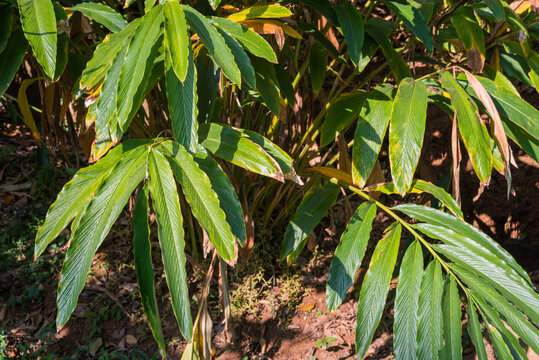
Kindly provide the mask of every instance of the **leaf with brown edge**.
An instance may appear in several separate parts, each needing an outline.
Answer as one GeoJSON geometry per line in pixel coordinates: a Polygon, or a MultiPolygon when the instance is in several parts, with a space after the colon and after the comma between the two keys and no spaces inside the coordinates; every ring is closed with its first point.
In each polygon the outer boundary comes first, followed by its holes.
{"type": "Polygon", "coordinates": [[[494,138],[500,150],[503,159],[504,165],[503,171],[508,184],[507,197],[509,198],[511,187],[512,179],[510,167],[510,164],[514,162],[512,151],[509,145],[507,137],[504,129],[503,124],[497,109],[491,97],[485,88],[477,78],[473,74],[466,70],[461,68],[461,69],[465,74],[469,83],[485,107],[493,121],[493,132],[494,138]]]}

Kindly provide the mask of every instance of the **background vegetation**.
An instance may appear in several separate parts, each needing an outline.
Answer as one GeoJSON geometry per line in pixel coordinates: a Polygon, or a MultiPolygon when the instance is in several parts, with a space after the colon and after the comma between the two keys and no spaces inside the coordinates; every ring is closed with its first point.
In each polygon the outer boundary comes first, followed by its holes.
{"type": "MultiPolygon", "coordinates": [[[[29,202],[16,202],[18,210],[37,205],[8,225],[2,239],[3,267],[16,270],[5,278],[12,285],[22,270],[27,290],[2,300],[2,321],[10,309],[27,309],[52,297],[58,309],[52,314],[28,311],[34,342],[1,332],[0,356],[149,357],[145,350],[124,351],[140,342],[136,334],[126,334],[121,319],[150,330],[158,349],[149,355],[208,359],[216,355],[215,342],[238,352],[235,356],[272,356],[263,332],[257,340],[244,322],[261,316],[259,301],[262,293],[282,334],[292,334],[293,314],[299,310],[327,322],[344,303],[356,300],[354,340],[341,339],[350,356],[364,358],[381,330],[393,334],[391,352],[395,358],[460,358],[471,351],[479,358],[525,358],[539,351],[539,299],[529,273],[498,242],[468,223],[472,207],[499,172],[505,180],[504,198],[515,196],[514,175],[523,158],[534,169],[539,159],[539,113],[536,107],[539,75],[537,2],[533,1],[358,1],[352,2],[302,1],[268,4],[246,1],[67,3],[48,0],[21,0],[0,3],[0,89],[5,113],[4,134],[17,138],[21,131],[31,131],[32,143],[3,143],[2,161],[9,161],[20,147],[36,154],[29,167],[38,165],[37,184],[15,181],[2,187],[8,206],[22,190],[32,189],[29,202]],[[54,350],[53,344],[68,336],[72,316],[90,319],[76,348],[54,350]],[[301,275],[312,271],[325,290],[325,305],[305,302],[311,295],[301,275]],[[101,308],[76,306],[85,289],[103,294],[108,300],[101,308]],[[436,137],[446,139],[438,148],[426,148],[436,137]],[[316,234],[339,240],[336,249],[316,234]],[[33,249],[25,240],[39,228],[33,249]],[[105,343],[113,328],[119,344],[105,343]],[[437,151],[442,152],[441,166],[433,171],[437,151]],[[239,336],[247,336],[247,346],[237,346],[239,336]],[[61,187],[43,222],[41,216],[61,187]],[[115,293],[125,290],[121,301],[115,293]],[[107,320],[111,329],[100,328],[107,320]]],[[[303,356],[320,357],[337,339],[324,332],[303,356]]]]}

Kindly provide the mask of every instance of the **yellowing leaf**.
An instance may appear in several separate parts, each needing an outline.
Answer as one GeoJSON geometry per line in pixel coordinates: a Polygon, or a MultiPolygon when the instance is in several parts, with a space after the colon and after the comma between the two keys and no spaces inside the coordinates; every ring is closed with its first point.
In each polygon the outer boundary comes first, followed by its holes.
{"type": "Polygon", "coordinates": [[[42,143],[41,142],[40,136],[34,120],[26,94],[26,89],[33,83],[37,80],[44,78],[36,78],[32,79],[27,79],[22,82],[18,92],[18,103],[24,123],[30,128],[32,135],[38,143],[42,143]]]}
{"type": "Polygon", "coordinates": [[[260,18],[278,18],[291,16],[292,14],[288,9],[280,5],[275,4],[273,5],[261,5],[250,7],[239,12],[229,15],[228,18],[229,19],[237,22],[249,19],[260,18]]]}
{"type": "Polygon", "coordinates": [[[347,184],[354,185],[351,174],[334,168],[326,167],[314,167],[304,170],[307,172],[313,172],[318,173],[327,177],[337,179],[337,180],[347,184]]]}

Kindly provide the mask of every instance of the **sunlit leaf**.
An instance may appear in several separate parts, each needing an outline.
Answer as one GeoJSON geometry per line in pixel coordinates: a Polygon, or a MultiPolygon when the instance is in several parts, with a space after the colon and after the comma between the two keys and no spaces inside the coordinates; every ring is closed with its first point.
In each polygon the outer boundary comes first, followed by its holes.
{"type": "Polygon", "coordinates": [[[57,48],[57,32],[56,19],[53,5],[51,0],[17,0],[23,32],[31,46],[37,60],[43,68],[45,73],[50,79],[54,78],[55,72],[57,48]]]}
{"type": "Polygon", "coordinates": [[[124,29],[127,25],[127,21],[118,13],[108,6],[103,4],[98,3],[84,2],[74,6],[69,9],[70,12],[79,11],[85,16],[103,25],[113,32],[118,32],[124,29]]]}
{"type": "Polygon", "coordinates": [[[389,155],[391,167],[391,173],[396,187],[400,194],[405,194],[411,185],[416,168],[418,163],[425,130],[427,102],[427,88],[424,83],[415,81],[411,78],[406,78],[401,81],[394,101],[391,114],[389,138],[389,155]]]}
{"type": "Polygon", "coordinates": [[[178,322],[181,332],[188,341],[192,338],[192,322],[190,310],[190,301],[188,292],[184,248],[184,237],[183,222],[177,190],[171,167],[163,154],[158,151],[151,149],[149,157],[148,167],[149,179],[149,187],[158,227],[158,234],[166,279],[172,302],[172,308],[178,322]]]}
{"type": "Polygon", "coordinates": [[[439,352],[443,345],[442,312],[442,299],[443,281],[440,262],[433,260],[427,267],[423,274],[418,303],[418,311],[417,340],[418,347],[417,352],[417,357],[422,360],[433,360],[439,358],[439,352]]]}

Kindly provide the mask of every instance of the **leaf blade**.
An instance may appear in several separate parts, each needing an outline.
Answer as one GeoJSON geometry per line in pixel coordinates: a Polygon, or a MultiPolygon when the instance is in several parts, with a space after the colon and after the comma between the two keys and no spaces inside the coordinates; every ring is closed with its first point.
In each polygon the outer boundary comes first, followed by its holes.
{"type": "Polygon", "coordinates": [[[113,32],[118,32],[124,29],[127,25],[127,21],[118,13],[108,6],[103,4],[98,3],[84,2],[74,6],[69,9],[70,12],[78,11],[88,18],[97,22],[101,24],[113,32]]]}
{"type": "Polygon", "coordinates": [[[396,261],[400,241],[401,231],[401,225],[397,224],[379,241],[374,251],[373,258],[371,264],[362,284],[358,306],[356,328],[356,350],[359,358],[363,357],[372,340],[373,335],[380,321],[389,289],[391,278],[396,261]]]}
{"type": "Polygon", "coordinates": [[[344,233],[342,234],[339,245],[335,251],[329,272],[326,289],[326,304],[327,308],[330,312],[336,310],[342,302],[348,290],[353,283],[356,274],[361,264],[367,245],[372,227],[372,222],[376,214],[376,204],[365,202],[359,206],[349,222],[344,233]]]}
{"type": "Polygon", "coordinates": [[[417,358],[418,308],[418,303],[423,272],[423,254],[421,244],[416,239],[408,248],[403,258],[400,270],[399,280],[397,287],[395,301],[394,343],[395,345],[395,359],[412,359],[417,358]]]}
{"type": "Polygon", "coordinates": [[[57,34],[56,19],[53,5],[51,0],[17,0],[20,14],[20,18],[23,30],[26,37],[31,46],[36,58],[43,68],[46,74],[50,79],[54,79],[57,48],[57,34]]]}
{"type": "Polygon", "coordinates": [[[167,354],[163,336],[154,285],[154,270],[152,265],[149,222],[149,208],[148,201],[149,195],[148,184],[145,184],[138,196],[133,213],[133,247],[135,267],[143,309],[151,329],[153,336],[157,343],[163,354],[167,354]]]}
{"type": "Polygon", "coordinates": [[[187,283],[187,277],[185,265],[183,222],[176,185],[170,165],[164,155],[157,150],[151,149],[149,156],[148,167],[149,177],[149,187],[158,227],[158,235],[161,248],[167,284],[171,295],[172,307],[182,333],[186,340],[191,340],[192,334],[192,323],[187,283]]]}
{"type": "Polygon", "coordinates": [[[400,194],[404,195],[411,185],[422,147],[426,121],[427,99],[427,88],[424,83],[415,81],[411,78],[405,78],[400,83],[393,105],[391,116],[389,134],[389,154],[392,176],[396,187],[400,194]]]}

